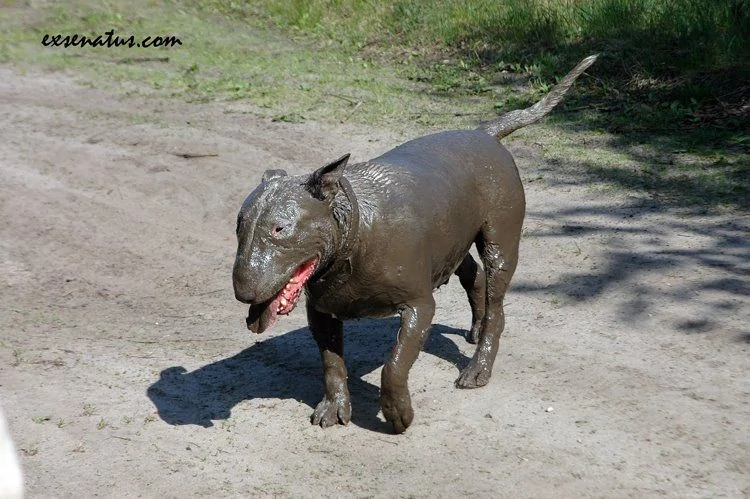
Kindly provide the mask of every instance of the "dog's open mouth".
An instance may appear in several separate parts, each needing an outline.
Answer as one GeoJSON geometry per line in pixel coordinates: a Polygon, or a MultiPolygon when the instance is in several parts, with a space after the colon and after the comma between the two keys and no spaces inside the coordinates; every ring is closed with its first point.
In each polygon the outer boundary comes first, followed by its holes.
{"type": "Polygon", "coordinates": [[[313,274],[317,266],[318,258],[316,257],[307,261],[295,269],[291,278],[279,292],[272,298],[263,303],[256,305],[251,305],[246,319],[247,327],[252,331],[259,334],[263,332],[274,324],[278,315],[286,315],[292,312],[296,305],[302,293],[303,287],[313,274]]]}

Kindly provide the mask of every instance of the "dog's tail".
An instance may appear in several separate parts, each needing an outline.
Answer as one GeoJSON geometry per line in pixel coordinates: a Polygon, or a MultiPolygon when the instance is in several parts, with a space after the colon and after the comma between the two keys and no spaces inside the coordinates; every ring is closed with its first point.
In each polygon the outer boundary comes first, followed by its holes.
{"type": "Polygon", "coordinates": [[[498,138],[504,137],[521,128],[529,125],[539,120],[551,111],[562,99],[577,78],[590,66],[597,60],[598,53],[585,58],[572,70],[543,98],[532,106],[525,109],[511,111],[492,121],[481,125],[477,128],[498,138]]]}

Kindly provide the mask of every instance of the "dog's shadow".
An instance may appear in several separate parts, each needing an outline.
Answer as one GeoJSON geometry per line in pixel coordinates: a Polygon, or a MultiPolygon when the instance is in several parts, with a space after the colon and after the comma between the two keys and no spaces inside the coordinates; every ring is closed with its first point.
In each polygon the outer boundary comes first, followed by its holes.
{"type": "MultiPolygon", "coordinates": [[[[180,366],[169,367],[161,372],[159,379],[148,388],[147,394],[156,407],[162,420],[173,425],[198,425],[209,428],[214,421],[230,418],[232,408],[242,401],[260,398],[281,399],[290,398],[303,402],[313,409],[323,396],[322,367],[318,349],[308,328],[301,328],[255,344],[233,356],[207,365],[191,372],[180,366]]],[[[345,323],[345,359],[349,374],[348,382],[352,401],[352,422],[360,427],[381,432],[390,432],[390,428],[377,417],[380,408],[378,403],[379,387],[363,380],[363,376],[382,366],[390,353],[399,324],[398,317],[384,320],[366,319],[345,323]]],[[[464,331],[437,324],[432,329],[423,351],[441,358],[462,369],[469,361],[447,335],[463,335],[464,331]]]]}

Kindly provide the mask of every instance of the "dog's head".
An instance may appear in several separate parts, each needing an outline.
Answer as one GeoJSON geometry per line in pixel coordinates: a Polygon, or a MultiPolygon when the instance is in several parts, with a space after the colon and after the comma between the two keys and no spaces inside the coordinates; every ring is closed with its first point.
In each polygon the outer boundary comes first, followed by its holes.
{"type": "Polygon", "coordinates": [[[307,176],[288,176],[284,170],[269,170],[265,172],[261,184],[248,195],[238,215],[237,228],[238,247],[233,272],[233,283],[236,299],[250,305],[247,321],[248,328],[257,333],[261,333],[275,322],[277,315],[288,315],[295,307],[305,284],[332,255],[340,236],[337,223],[334,217],[332,204],[339,187],[339,181],[349,158],[348,154],[307,176]]]}

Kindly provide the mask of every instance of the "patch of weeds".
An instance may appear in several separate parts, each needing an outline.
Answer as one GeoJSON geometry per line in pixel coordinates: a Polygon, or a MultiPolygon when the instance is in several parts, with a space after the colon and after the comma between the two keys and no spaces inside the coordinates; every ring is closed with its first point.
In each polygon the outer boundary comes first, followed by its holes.
{"type": "Polygon", "coordinates": [[[94,406],[90,403],[86,403],[83,405],[83,409],[82,416],[91,416],[95,414],[96,414],[96,410],[94,406]]]}
{"type": "Polygon", "coordinates": [[[101,430],[106,428],[110,425],[109,424],[104,418],[101,418],[97,425],[97,430],[101,430]]]}
{"type": "Polygon", "coordinates": [[[521,234],[521,238],[525,240],[526,240],[537,237],[538,235],[535,230],[526,226],[525,225],[522,229],[521,234]]]}
{"type": "Polygon", "coordinates": [[[135,419],[131,416],[123,416],[122,419],[123,423],[127,425],[131,424],[134,420],[135,419]]]}
{"type": "Polygon", "coordinates": [[[549,303],[555,308],[560,308],[562,305],[562,300],[559,295],[555,294],[551,294],[553,295],[550,298],[549,303]]]}
{"type": "Polygon", "coordinates": [[[51,420],[52,419],[48,416],[41,416],[33,418],[33,421],[38,424],[42,424],[46,422],[51,420]]]}
{"type": "Polygon", "coordinates": [[[144,424],[147,424],[155,422],[157,419],[157,418],[154,414],[147,416],[144,419],[144,424]]]}
{"type": "Polygon", "coordinates": [[[13,361],[11,362],[11,366],[16,367],[20,365],[24,360],[23,354],[23,350],[21,349],[14,348],[13,351],[13,361]]]}
{"type": "Polygon", "coordinates": [[[56,423],[56,426],[59,428],[64,428],[68,424],[64,419],[60,418],[59,418],[56,423]]]}
{"type": "Polygon", "coordinates": [[[54,359],[53,360],[48,362],[48,364],[54,367],[63,367],[65,366],[65,362],[60,358],[59,357],[54,359]]]}
{"type": "Polygon", "coordinates": [[[79,441],[74,447],[71,452],[80,453],[84,453],[86,450],[85,445],[83,441],[79,441]]]}
{"type": "Polygon", "coordinates": [[[23,453],[24,455],[29,456],[35,456],[39,453],[39,449],[35,444],[34,446],[26,447],[21,447],[20,449],[23,453]]]}
{"type": "Polygon", "coordinates": [[[422,126],[428,127],[435,126],[437,122],[435,118],[429,114],[419,114],[414,117],[414,122],[422,126]]]}
{"type": "Polygon", "coordinates": [[[750,135],[737,134],[729,137],[728,142],[735,146],[741,146],[750,148],[750,135]]]}
{"type": "Polygon", "coordinates": [[[476,95],[490,92],[492,88],[488,79],[493,76],[489,74],[483,74],[472,69],[473,65],[468,64],[463,60],[459,60],[456,64],[450,61],[437,63],[427,66],[418,66],[406,72],[406,79],[429,84],[433,90],[439,93],[454,93],[464,95],[476,95]]]}

